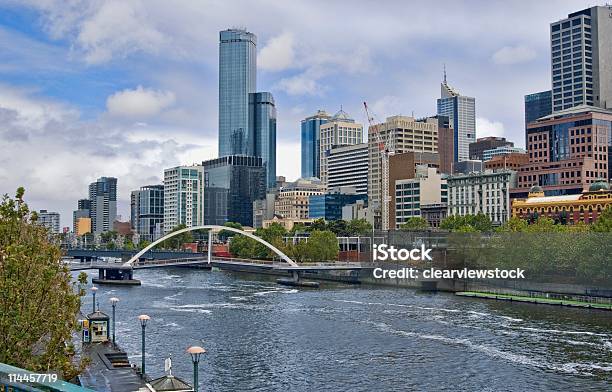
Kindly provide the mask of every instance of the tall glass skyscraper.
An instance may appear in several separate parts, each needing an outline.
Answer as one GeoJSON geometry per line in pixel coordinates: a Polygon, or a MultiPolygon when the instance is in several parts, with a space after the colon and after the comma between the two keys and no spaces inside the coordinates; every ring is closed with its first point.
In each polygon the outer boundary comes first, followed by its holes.
{"type": "Polygon", "coordinates": [[[250,127],[253,131],[254,137],[254,156],[261,157],[266,168],[266,184],[267,188],[274,188],[276,185],[276,111],[273,95],[268,92],[249,93],[250,127]]]}
{"type": "Polygon", "coordinates": [[[308,117],[301,121],[301,178],[320,177],[320,164],[319,160],[320,150],[320,126],[328,122],[332,117],[326,112],[322,110],[318,110],[317,113],[312,116],[308,117]]]}
{"type": "Polygon", "coordinates": [[[539,118],[544,117],[552,113],[552,90],[546,91],[525,95],[525,125],[534,121],[539,118]]]}
{"type": "Polygon", "coordinates": [[[454,162],[469,160],[469,145],[476,141],[475,106],[475,98],[463,96],[448,85],[445,76],[441,88],[441,98],[437,100],[437,114],[449,117],[450,123],[453,124],[454,134],[454,162]]]}
{"type": "Polygon", "coordinates": [[[249,93],[256,93],[256,36],[246,30],[234,29],[220,31],[219,59],[219,156],[236,155],[253,155],[254,135],[249,126],[249,93]]]}

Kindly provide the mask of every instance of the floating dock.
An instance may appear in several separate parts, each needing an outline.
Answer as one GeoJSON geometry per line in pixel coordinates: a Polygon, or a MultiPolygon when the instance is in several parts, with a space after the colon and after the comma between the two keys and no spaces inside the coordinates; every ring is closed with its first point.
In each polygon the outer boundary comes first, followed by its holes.
{"type": "Polygon", "coordinates": [[[480,292],[456,292],[455,295],[467,297],[486,299],[501,300],[515,302],[550,305],[574,307],[581,308],[605,310],[612,311],[612,304],[608,304],[568,300],[556,299],[541,297],[532,297],[490,293],[480,292]]]}

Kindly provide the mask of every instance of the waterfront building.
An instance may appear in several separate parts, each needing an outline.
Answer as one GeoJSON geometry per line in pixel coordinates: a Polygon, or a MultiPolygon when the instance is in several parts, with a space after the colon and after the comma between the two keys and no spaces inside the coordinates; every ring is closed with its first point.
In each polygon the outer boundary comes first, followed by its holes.
{"type": "Polygon", "coordinates": [[[50,233],[60,234],[60,214],[56,212],[52,212],[47,210],[41,210],[37,213],[38,217],[38,223],[48,229],[50,233]]]}
{"type": "Polygon", "coordinates": [[[163,233],[164,211],[164,185],[149,185],[144,186],[139,189],[131,192],[131,226],[134,232],[138,234],[140,240],[145,240],[151,242],[161,237],[163,233]]]}
{"type": "Polygon", "coordinates": [[[541,186],[547,196],[569,194],[579,194],[598,178],[608,178],[609,170],[608,157],[612,140],[612,111],[583,105],[556,112],[527,125],[527,145],[529,163],[521,167],[518,177],[518,188],[512,191],[515,197],[524,197],[532,186],[541,186]]]}
{"type": "Polygon", "coordinates": [[[309,213],[308,217],[311,219],[317,219],[321,218],[327,221],[340,220],[342,219],[342,211],[343,207],[353,204],[359,201],[363,201],[367,203],[367,194],[345,193],[338,191],[317,195],[313,195],[309,197],[309,213]]]}
{"type": "Polygon", "coordinates": [[[507,140],[503,137],[496,137],[491,136],[487,137],[479,138],[477,140],[469,145],[469,155],[470,159],[475,160],[479,160],[484,161],[484,152],[488,150],[492,150],[501,147],[514,147],[514,143],[507,140]]]}
{"type": "Polygon", "coordinates": [[[483,172],[477,173],[454,175],[447,178],[448,188],[448,215],[457,215],[462,216],[482,213],[488,216],[494,225],[503,225],[509,218],[511,213],[510,192],[510,188],[516,187],[516,172],[509,170],[502,170],[494,171],[488,170],[483,172]]]}
{"type": "Polygon", "coordinates": [[[532,221],[540,217],[546,217],[554,220],[559,223],[566,224],[575,224],[579,222],[590,224],[597,220],[602,211],[609,207],[612,207],[612,191],[608,182],[604,180],[600,180],[591,184],[588,190],[580,194],[553,196],[544,196],[544,192],[542,188],[538,186],[532,186],[527,199],[515,199],[512,204],[512,215],[518,217],[532,221]]]}
{"type": "Polygon", "coordinates": [[[257,39],[255,35],[243,29],[229,29],[220,32],[219,40],[219,156],[236,155],[254,155],[255,135],[249,126],[249,93],[256,93],[256,51],[257,39]]]}
{"type": "Polygon", "coordinates": [[[322,110],[318,110],[316,114],[308,117],[301,121],[301,178],[308,178],[313,177],[320,178],[320,126],[326,123],[331,119],[331,115],[322,110]]]}
{"type": "Polygon", "coordinates": [[[454,160],[455,162],[469,159],[469,145],[476,141],[475,102],[475,98],[461,95],[447,83],[445,72],[444,80],[441,84],[441,98],[437,100],[437,114],[448,117],[454,131],[454,160]]]}
{"type": "Polygon", "coordinates": [[[199,165],[191,166],[178,166],[164,170],[163,207],[163,233],[166,234],[170,232],[179,225],[184,225],[187,227],[199,226],[203,224],[203,168],[199,165]]]}
{"type": "Polygon", "coordinates": [[[309,215],[309,197],[313,195],[320,195],[324,193],[324,187],[319,179],[313,178],[307,179],[299,179],[295,182],[290,184],[279,190],[275,203],[275,215],[283,219],[308,219],[309,215]]]}
{"type": "Polygon", "coordinates": [[[353,145],[336,147],[332,147],[327,158],[327,188],[330,189],[341,187],[354,187],[357,194],[367,195],[368,177],[368,147],[367,142],[353,145]]]}
{"type": "Polygon", "coordinates": [[[477,172],[481,172],[485,170],[485,163],[480,160],[465,160],[460,162],[456,162],[453,167],[453,174],[467,174],[477,172]]]}
{"type": "Polygon", "coordinates": [[[112,230],[112,223],[116,219],[117,213],[117,179],[112,177],[102,177],[89,185],[89,193],[90,215],[92,226],[92,233],[97,234],[112,230]]]}
{"type": "Polygon", "coordinates": [[[607,109],[612,109],[612,62],[612,6],[596,6],[569,14],[566,18],[550,24],[551,56],[551,72],[553,93],[552,110],[556,112],[580,105],[587,105],[607,109]]]}
{"type": "Polygon", "coordinates": [[[525,129],[527,128],[527,124],[552,113],[552,90],[548,90],[546,91],[525,95],[524,101],[525,123],[525,129]]]}
{"type": "Polygon", "coordinates": [[[202,162],[204,174],[204,223],[211,225],[222,225],[227,222],[237,222],[244,226],[253,226],[253,201],[265,198],[266,190],[266,170],[261,157],[235,155],[223,157],[202,162]]]}
{"type": "Polygon", "coordinates": [[[261,157],[266,170],[266,187],[273,188],[276,186],[276,124],[277,124],[275,103],[272,94],[268,92],[258,92],[249,94],[249,100],[250,116],[249,114],[250,127],[254,134],[254,156],[261,157]]]}
{"type": "Polygon", "coordinates": [[[394,216],[391,216],[395,228],[399,228],[404,223],[414,217],[421,217],[421,210],[422,206],[433,204],[447,203],[448,190],[447,187],[447,181],[439,174],[435,168],[424,166],[418,166],[414,178],[410,179],[403,179],[395,181],[393,189],[395,194],[394,203],[394,216]]]}
{"type": "Polygon", "coordinates": [[[499,156],[504,156],[513,153],[526,154],[526,150],[521,148],[505,145],[507,146],[502,146],[487,150],[482,151],[482,158],[481,160],[485,162],[490,160],[494,157],[499,156]]]}
{"type": "MultiPolygon", "coordinates": [[[[368,153],[369,161],[368,184],[368,198],[369,206],[374,208],[377,220],[381,215],[382,187],[382,165],[380,153],[380,147],[377,141],[377,132],[382,140],[388,140],[393,147],[395,156],[408,152],[425,153],[438,153],[438,132],[439,122],[438,118],[431,118],[417,119],[405,116],[393,116],[387,118],[385,122],[373,125],[368,130],[368,153]]],[[[423,154],[412,158],[417,161],[423,158],[429,154],[423,154]]],[[[389,193],[393,194],[393,187],[390,182],[389,193]]],[[[435,165],[439,166],[439,156],[435,165]]],[[[391,171],[391,156],[389,170],[391,171]]],[[[389,203],[392,209],[393,203],[389,203]]],[[[406,167],[415,167],[410,165],[406,167]]]]}
{"type": "Polygon", "coordinates": [[[529,160],[528,153],[519,153],[513,152],[506,154],[493,156],[491,159],[484,162],[484,170],[489,169],[493,170],[498,169],[508,169],[516,171],[519,171],[522,166],[527,164],[529,160]]]}
{"type": "Polygon", "coordinates": [[[320,170],[320,178],[323,185],[327,188],[328,174],[327,160],[332,148],[342,146],[361,144],[363,141],[363,128],[362,124],[357,123],[345,112],[341,108],[330,120],[325,123],[320,125],[320,134],[319,138],[320,148],[320,156],[319,160],[320,170]]]}

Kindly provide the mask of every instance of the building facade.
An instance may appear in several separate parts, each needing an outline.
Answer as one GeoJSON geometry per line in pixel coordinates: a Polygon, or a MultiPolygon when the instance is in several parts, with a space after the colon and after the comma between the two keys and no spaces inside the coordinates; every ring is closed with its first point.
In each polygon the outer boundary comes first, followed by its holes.
{"type": "Polygon", "coordinates": [[[548,90],[546,91],[525,95],[524,101],[525,123],[525,129],[529,123],[546,116],[552,114],[552,90],[548,90]]]}
{"type": "Polygon", "coordinates": [[[138,234],[140,239],[152,242],[163,235],[164,209],[164,185],[150,185],[142,187],[138,190],[131,192],[131,225],[133,231],[138,234]]]}
{"type": "Polygon", "coordinates": [[[196,165],[191,166],[180,166],[164,170],[163,203],[163,233],[167,234],[180,225],[184,225],[187,227],[199,226],[203,224],[203,170],[202,166],[196,165]]]}
{"type": "Polygon", "coordinates": [[[523,166],[527,164],[529,160],[527,153],[510,153],[503,155],[497,155],[493,157],[489,160],[483,163],[485,164],[484,170],[489,169],[493,170],[500,169],[506,169],[513,170],[518,172],[521,168],[523,166]]]}
{"type": "Polygon", "coordinates": [[[320,195],[324,193],[324,187],[319,180],[311,178],[309,179],[300,179],[279,190],[275,203],[275,215],[282,219],[308,219],[309,215],[309,197],[313,195],[320,195]]]}
{"type": "Polygon", "coordinates": [[[97,234],[112,230],[112,224],[117,216],[117,179],[112,177],[100,177],[97,181],[90,184],[89,190],[90,215],[92,226],[92,233],[97,234]]]}
{"type": "Polygon", "coordinates": [[[502,146],[491,149],[482,151],[482,161],[486,162],[497,156],[503,156],[514,153],[522,154],[526,154],[526,150],[521,148],[510,146],[502,146]]]}
{"type": "Polygon", "coordinates": [[[508,221],[511,214],[510,189],[516,186],[516,172],[508,170],[501,170],[497,171],[487,171],[480,173],[475,173],[464,175],[455,175],[447,178],[448,186],[448,215],[457,215],[461,216],[470,215],[475,215],[481,213],[487,215],[491,220],[494,225],[501,225],[508,221]]]}
{"type": "Polygon", "coordinates": [[[456,162],[453,167],[453,174],[467,174],[477,172],[481,172],[485,170],[485,165],[483,161],[479,160],[464,160],[466,161],[456,162]]]}
{"type": "Polygon", "coordinates": [[[266,220],[271,220],[274,216],[274,203],[276,199],[276,192],[267,192],[264,199],[258,199],[253,202],[253,228],[259,228],[263,227],[263,222],[266,220]]]}
{"type": "Polygon", "coordinates": [[[499,147],[513,147],[514,143],[507,140],[503,137],[492,137],[487,137],[479,138],[474,142],[469,145],[469,159],[476,160],[485,160],[483,156],[485,151],[495,149],[499,147]]]}
{"type": "Polygon", "coordinates": [[[273,189],[276,185],[276,111],[274,99],[271,93],[267,92],[249,93],[250,116],[249,114],[250,126],[254,133],[254,156],[261,157],[266,170],[266,186],[273,189]]]}
{"type": "MultiPolygon", "coordinates": [[[[87,233],[91,232],[91,222],[90,213],[91,203],[89,199],[79,199],[77,203],[77,210],[73,211],[73,232],[77,235],[83,235],[79,234],[78,225],[79,220],[83,218],[87,218],[89,223],[88,222],[89,227],[87,233]]],[[[83,229],[79,231],[83,232],[83,229]]]]}
{"type": "Polygon", "coordinates": [[[51,212],[47,210],[41,210],[37,213],[38,217],[38,223],[48,229],[50,233],[59,234],[60,232],[60,214],[56,212],[51,212]]]}
{"type": "Polygon", "coordinates": [[[395,204],[393,222],[396,229],[411,218],[422,216],[421,210],[424,205],[438,205],[442,203],[447,204],[448,190],[447,181],[439,174],[435,168],[423,166],[418,166],[414,179],[404,179],[395,181],[394,188],[395,197],[394,202],[395,204]]]}
{"type": "Polygon", "coordinates": [[[454,159],[454,131],[450,122],[450,119],[446,116],[441,116],[440,115],[433,117],[438,120],[438,151],[440,163],[439,164],[439,172],[447,174],[452,174],[454,159]]]}
{"type": "Polygon", "coordinates": [[[218,152],[220,157],[228,155],[253,155],[254,135],[249,126],[249,93],[256,93],[256,51],[257,39],[255,35],[245,30],[237,29],[229,29],[220,32],[219,51],[219,148],[218,152]]]}
{"type": "Polygon", "coordinates": [[[475,98],[461,95],[447,84],[446,75],[441,86],[441,98],[437,100],[437,114],[448,117],[454,131],[454,162],[462,161],[470,158],[469,153],[469,145],[476,141],[475,102],[475,98]]]}
{"type": "Polygon", "coordinates": [[[327,189],[332,189],[342,187],[354,187],[357,194],[367,195],[368,179],[368,147],[367,143],[363,143],[348,146],[332,147],[327,158],[327,189]]]}
{"type": "Polygon", "coordinates": [[[227,222],[236,222],[249,227],[253,227],[253,201],[265,198],[266,190],[266,170],[261,157],[245,156],[227,156],[202,162],[204,174],[204,223],[212,225],[222,225],[227,222]]]}
{"type": "Polygon", "coordinates": [[[319,160],[320,170],[320,178],[323,185],[327,187],[328,175],[327,160],[332,148],[342,146],[359,144],[363,143],[363,126],[350,117],[346,112],[340,109],[329,121],[324,124],[320,125],[320,134],[319,138],[320,148],[320,156],[319,160]]]}
{"type": "Polygon", "coordinates": [[[321,218],[327,221],[340,220],[342,219],[342,215],[343,207],[362,201],[367,202],[367,195],[363,194],[349,194],[337,192],[328,193],[319,195],[313,195],[309,197],[309,219],[319,219],[321,218]]]}
{"type": "Polygon", "coordinates": [[[331,119],[331,115],[322,110],[318,110],[317,113],[312,116],[308,117],[301,121],[301,178],[308,178],[313,177],[320,178],[320,126],[326,123],[331,119]]]}
{"type": "Polygon", "coordinates": [[[553,93],[552,108],[554,112],[580,105],[588,105],[606,109],[612,109],[612,41],[612,6],[596,6],[569,14],[567,18],[550,24],[551,54],[551,70],[553,93]]]}

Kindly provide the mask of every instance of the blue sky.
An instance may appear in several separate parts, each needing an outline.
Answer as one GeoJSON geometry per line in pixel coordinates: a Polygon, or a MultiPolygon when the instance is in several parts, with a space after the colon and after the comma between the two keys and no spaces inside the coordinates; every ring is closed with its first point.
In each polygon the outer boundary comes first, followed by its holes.
{"type": "Polygon", "coordinates": [[[156,0],[90,1],[63,0],[18,1],[0,0],[0,193],[13,193],[16,186],[25,185],[32,207],[60,211],[63,226],[71,225],[71,212],[78,198],[86,197],[87,184],[102,175],[119,177],[119,213],[128,218],[129,191],[150,183],[160,183],[163,168],[179,164],[190,164],[215,157],[217,149],[218,31],[239,25],[258,35],[258,91],[272,91],[278,108],[278,173],[294,180],[299,175],[299,120],[321,108],[333,113],[341,106],[359,122],[367,122],[361,103],[366,100],[380,120],[395,113],[422,117],[435,114],[435,100],[439,96],[443,64],[447,67],[449,83],[463,94],[476,97],[478,136],[502,135],[523,146],[523,95],[550,88],[548,24],[569,13],[593,5],[591,1],[437,1],[326,1],[169,1],[156,0]]]}

